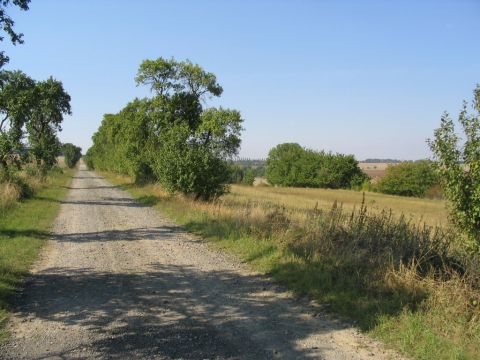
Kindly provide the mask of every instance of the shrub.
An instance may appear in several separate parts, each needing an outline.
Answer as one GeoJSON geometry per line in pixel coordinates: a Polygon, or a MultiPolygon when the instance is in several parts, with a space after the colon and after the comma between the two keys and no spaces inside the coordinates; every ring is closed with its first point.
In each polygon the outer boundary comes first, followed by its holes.
{"type": "Polygon", "coordinates": [[[473,114],[468,113],[467,103],[464,103],[463,108],[459,115],[458,120],[462,127],[464,138],[463,144],[459,144],[461,139],[455,132],[455,127],[453,121],[447,113],[443,114],[440,127],[434,131],[434,139],[429,141],[429,145],[436,159],[436,169],[441,181],[445,196],[449,201],[451,218],[458,229],[467,235],[473,245],[480,249],[480,85],[474,90],[473,114]]]}
{"type": "Polygon", "coordinates": [[[227,162],[216,156],[206,148],[201,145],[195,144],[184,146],[185,141],[185,137],[188,137],[188,129],[184,126],[183,129],[173,129],[169,132],[163,135],[162,145],[157,151],[157,155],[153,164],[152,168],[156,178],[166,191],[173,193],[180,192],[187,195],[191,195],[196,199],[209,200],[223,194],[228,190],[226,185],[230,177],[230,169],[227,162]]]}
{"type": "Polygon", "coordinates": [[[266,163],[266,168],[265,173],[268,180],[272,185],[306,187],[337,188],[348,188],[360,186],[368,177],[361,170],[358,166],[358,163],[352,155],[335,154],[315,151],[306,149],[295,143],[284,143],[277,146],[270,150],[266,163]]]}
{"type": "Polygon", "coordinates": [[[421,161],[409,162],[405,162],[398,164],[387,166],[386,175],[377,182],[376,189],[380,192],[395,195],[419,197],[424,197],[429,189],[438,184],[439,180],[435,172],[432,162],[425,160],[419,160],[421,161]]]}

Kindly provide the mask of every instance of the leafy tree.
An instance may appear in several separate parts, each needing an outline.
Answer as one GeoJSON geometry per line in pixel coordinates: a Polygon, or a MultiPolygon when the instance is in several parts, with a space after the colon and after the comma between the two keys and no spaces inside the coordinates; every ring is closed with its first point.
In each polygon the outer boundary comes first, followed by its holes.
{"type": "MultiPolygon", "coordinates": [[[[14,22],[11,17],[7,13],[6,8],[11,4],[15,6],[24,11],[29,10],[28,5],[30,2],[30,0],[0,0],[0,27],[6,34],[14,45],[23,43],[23,34],[17,33],[14,29],[14,22]]],[[[9,60],[8,56],[3,52],[5,51],[0,51],[0,68],[2,68],[9,60]]],[[[0,35],[0,42],[4,40],[4,36],[0,35]]]]}
{"type": "Polygon", "coordinates": [[[472,243],[480,248],[480,85],[474,91],[474,99],[472,105],[473,113],[468,113],[468,105],[465,101],[458,117],[463,133],[463,138],[455,133],[455,125],[448,113],[444,113],[441,119],[440,127],[434,131],[434,138],[428,141],[436,162],[436,169],[440,177],[445,197],[449,200],[451,218],[456,226],[467,234],[472,243]]]}
{"type": "Polygon", "coordinates": [[[266,162],[266,177],[269,183],[273,185],[288,186],[301,186],[301,177],[303,172],[301,169],[301,164],[300,160],[304,156],[305,151],[298,143],[285,143],[284,144],[280,144],[270,150],[266,162]]]}
{"type": "Polygon", "coordinates": [[[76,146],[75,145],[70,143],[67,143],[62,145],[62,152],[64,156],[65,160],[65,164],[70,168],[74,168],[80,159],[82,155],[81,152],[81,148],[76,146]]]}
{"type": "Polygon", "coordinates": [[[423,197],[429,189],[438,184],[439,180],[431,161],[425,160],[419,160],[421,161],[409,162],[404,162],[397,164],[388,166],[384,177],[380,179],[376,186],[377,190],[383,193],[404,196],[423,197]]]}
{"type": "Polygon", "coordinates": [[[31,113],[31,117],[26,125],[31,153],[37,165],[45,171],[51,168],[56,162],[56,157],[60,150],[60,144],[56,136],[57,131],[61,131],[61,125],[64,115],[71,114],[70,101],[70,97],[65,91],[61,82],[49,77],[46,81],[38,82],[35,87],[35,97],[36,101],[31,113]]]}
{"type": "Polygon", "coordinates": [[[31,118],[32,108],[36,100],[35,93],[35,89],[36,85],[35,81],[20,71],[0,71],[0,78],[0,167],[5,171],[8,165],[17,161],[19,154],[22,149],[21,141],[23,134],[23,127],[31,118]]]}
{"type": "Polygon", "coordinates": [[[174,59],[165,59],[161,57],[155,60],[146,60],[141,63],[136,79],[137,84],[149,85],[152,91],[161,96],[168,95],[191,95],[191,99],[197,100],[207,95],[219,97],[223,91],[222,87],[217,83],[215,75],[204,71],[199,65],[191,63],[189,60],[179,62],[174,59]]]}
{"type": "Polygon", "coordinates": [[[218,196],[226,191],[231,175],[227,161],[237,154],[239,146],[242,120],[239,111],[221,108],[212,108],[204,109],[203,105],[208,98],[221,95],[222,90],[214,75],[203,70],[200,66],[187,61],[179,62],[175,60],[159,58],[155,60],[146,60],[140,66],[136,79],[137,85],[146,85],[150,87],[155,96],[150,99],[134,100],[117,114],[106,115],[99,129],[93,138],[93,147],[86,153],[87,164],[91,167],[125,173],[134,176],[138,179],[159,181],[165,189],[171,192],[179,192],[207,200],[218,196]]]}

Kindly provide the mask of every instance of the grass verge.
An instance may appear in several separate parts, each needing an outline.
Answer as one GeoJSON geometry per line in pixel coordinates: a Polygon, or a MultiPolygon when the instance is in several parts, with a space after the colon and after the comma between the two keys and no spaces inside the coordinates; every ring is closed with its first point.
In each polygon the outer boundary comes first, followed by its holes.
{"type": "Polygon", "coordinates": [[[68,190],[67,186],[75,170],[63,170],[63,173],[59,171],[52,172],[43,184],[38,187],[31,198],[12,204],[6,209],[0,212],[0,340],[4,340],[7,336],[4,326],[15,291],[24,276],[28,274],[29,269],[38,256],[39,251],[49,237],[49,229],[58,212],[60,205],[58,201],[63,199],[68,190]]]}
{"type": "Polygon", "coordinates": [[[370,214],[360,209],[348,214],[338,207],[325,211],[314,209],[298,221],[295,213],[278,206],[253,204],[255,199],[240,206],[227,202],[208,203],[196,202],[186,198],[168,196],[156,185],[136,186],[126,177],[104,173],[109,181],[126,189],[142,203],[153,206],[172,220],[183,225],[190,231],[206,238],[221,248],[234,253],[250,265],[300,294],[309,296],[324,304],[331,311],[355,322],[357,326],[396,349],[416,359],[480,359],[480,303],[478,258],[469,259],[461,250],[457,235],[444,229],[414,224],[400,216],[376,211],[370,214]]]}

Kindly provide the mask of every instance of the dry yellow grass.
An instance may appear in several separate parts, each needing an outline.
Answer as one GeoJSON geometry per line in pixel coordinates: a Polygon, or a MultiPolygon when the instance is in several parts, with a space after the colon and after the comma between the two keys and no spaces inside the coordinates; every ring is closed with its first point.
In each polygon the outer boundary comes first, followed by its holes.
{"type": "MultiPolygon", "coordinates": [[[[435,246],[429,247],[428,242],[422,241],[423,231],[416,232],[414,226],[405,227],[388,216],[366,216],[368,225],[364,228],[350,224],[340,212],[323,213],[326,223],[318,222],[319,217],[307,217],[307,210],[315,208],[330,209],[334,201],[342,203],[345,210],[360,206],[363,193],[346,190],[261,187],[233,185],[230,193],[213,202],[201,202],[185,196],[171,196],[155,184],[136,186],[129,177],[104,173],[114,184],[123,185],[142,203],[155,206],[163,213],[189,230],[212,241],[220,247],[236,254],[259,271],[267,273],[276,280],[302,294],[307,294],[321,303],[328,303],[330,310],[352,318],[364,329],[416,359],[478,359],[480,339],[479,324],[479,294],[469,277],[460,275],[444,261],[438,271],[418,271],[429,264],[434,267],[436,256],[443,257],[442,246],[452,243],[454,234],[433,231],[427,234],[435,246]],[[408,260],[395,261],[411,254],[412,246],[421,254],[408,260]],[[271,205],[281,205],[286,209],[280,211],[271,205]],[[386,241],[391,241],[391,246],[385,246],[386,241]]],[[[414,223],[447,224],[445,201],[402,197],[366,192],[366,203],[372,212],[390,208],[395,216],[404,212],[414,223]]],[[[479,278],[474,272],[472,279],[479,278]]]]}
{"type": "Polygon", "coordinates": [[[21,195],[21,190],[19,186],[13,183],[9,182],[4,182],[6,183],[0,183],[0,210],[7,208],[14,204],[14,203],[20,199],[21,195]]]}
{"type": "MultiPolygon", "coordinates": [[[[332,205],[335,201],[343,206],[345,210],[351,210],[355,207],[359,207],[362,201],[363,193],[358,191],[346,190],[320,189],[294,188],[270,187],[255,187],[240,185],[232,185],[231,189],[231,193],[223,197],[224,202],[234,205],[244,204],[248,202],[262,204],[274,204],[284,206],[289,209],[296,210],[312,210],[316,205],[320,209],[330,209],[332,205]]],[[[403,214],[415,223],[424,222],[430,225],[445,225],[447,222],[447,215],[446,204],[444,200],[412,198],[388,195],[370,192],[365,192],[365,201],[367,208],[371,211],[391,210],[396,215],[403,214]]]]}
{"type": "MultiPolygon", "coordinates": [[[[303,210],[311,210],[315,208],[326,210],[330,210],[335,201],[347,211],[360,207],[363,197],[363,192],[350,190],[330,189],[295,188],[263,186],[253,186],[233,184],[229,193],[221,197],[220,201],[213,204],[191,201],[183,197],[190,205],[198,210],[204,210],[220,212],[225,216],[233,216],[245,211],[245,204],[249,203],[249,215],[255,214],[260,218],[264,217],[264,209],[270,205],[278,205],[294,212],[298,211],[298,215],[302,217],[303,210]],[[219,207],[219,202],[224,206],[219,207]]],[[[393,215],[399,216],[402,214],[408,219],[415,223],[425,223],[432,226],[446,226],[449,219],[445,200],[406,197],[389,195],[371,192],[365,192],[365,204],[368,210],[379,212],[383,210],[392,211],[393,215]]],[[[150,193],[160,197],[169,197],[156,183],[144,186],[150,193]]],[[[109,179],[115,179],[115,183],[132,183],[131,178],[121,175],[108,174],[109,179]]]]}

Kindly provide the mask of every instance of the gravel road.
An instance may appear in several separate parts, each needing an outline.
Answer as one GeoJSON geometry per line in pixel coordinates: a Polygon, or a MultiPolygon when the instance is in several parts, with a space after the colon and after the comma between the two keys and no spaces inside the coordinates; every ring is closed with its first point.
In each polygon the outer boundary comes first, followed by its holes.
{"type": "Polygon", "coordinates": [[[377,359],[398,358],[379,344],[362,336],[355,329],[329,319],[318,306],[303,299],[299,299],[257,274],[233,257],[213,249],[205,242],[186,233],[179,227],[160,216],[154,209],[140,205],[125,192],[111,185],[103,178],[81,167],[70,185],[70,189],[52,229],[53,238],[43,252],[18,298],[18,306],[8,326],[11,336],[10,340],[0,347],[0,359],[277,359],[377,359]]]}

